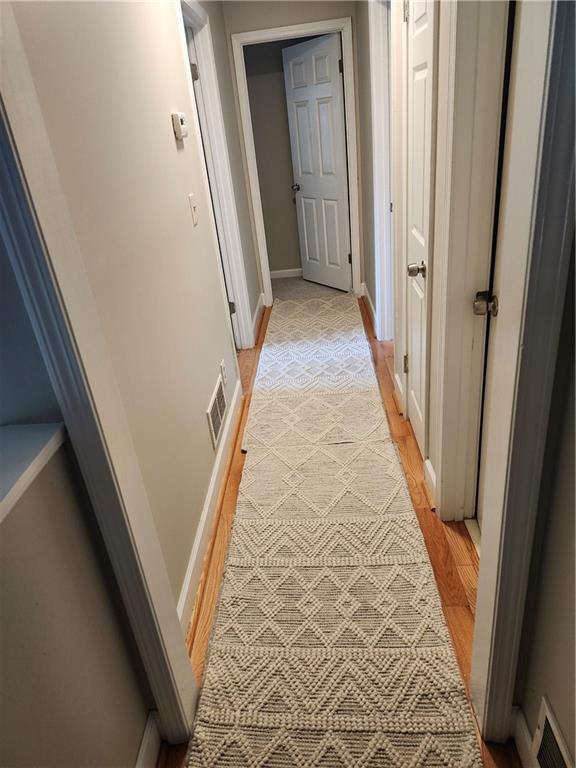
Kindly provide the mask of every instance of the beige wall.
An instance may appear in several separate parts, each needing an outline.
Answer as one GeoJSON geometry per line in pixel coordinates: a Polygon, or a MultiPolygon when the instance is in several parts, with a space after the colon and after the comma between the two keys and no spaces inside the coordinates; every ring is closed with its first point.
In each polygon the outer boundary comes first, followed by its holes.
{"type": "Polygon", "coordinates": [[[61,447],[3,521],[0,532],[0,765],[12,768],[39,766],[46,768],[128,768],[135,763],[149,708],[148,694],[139,687],[140,674],[131,654],[130,641],[123,633],[124,618],[114,606],[116,601],[108,583],[108,570],[91,511],[65,446],[61,447]]]}
{"type": "Polygon", "coordinates": [[[127,417],[175,597],[180,593],[215,459],[205,413],[223,359],[229,372],[227,391],[229,399],[237,381],[235,354],[225,301],[199,137],[195,133],[179,4],[148,2],[137,3],[31,2],[14,4],[15,32],[6,22],[3,55],[11,60],[10,73],[29,70],[32,84],[8,88],[7,112],[22,114],[22,102],[39,108],[39,116],[19,124],[15,137],[25,172],[38,167],[38,159],[26,149],[33,144],[24,140],[23,131],[45,130],[54,161],[60,189],[44,198],[38,212],[49,250],[68,224],[55,220],[57,205],[65,205],[78,249],[67,272],[86,274],[127,417]],[[175,110],[187,112],[192,133],[180,146],[174,139],[170,115],[175,110]],[[198,227],[193,227],[187,194],[194,192],[200,215],[198,227]]]}
{"type": "Polygon", "coordinates": [[[574,471],[575,461],[574,358],[574,275],[573,269],[567,283],[571,288],[565,311],[553,398],[552,415],[548,434],[539,512],[521,648],[516,698],[525,716],[530,732],[534,735],[542,696],[547,696],[571,752],[575,755],[575,630],[574,626],[575,586],[575,504],[574,471]]]}
{"type": "Polygon", "coordinates": [[[216,0],[205,0],[201,4],[209,16],[210,26],[227,143],[242,246],[243,258],[249,296],[251,313],[254,317],[262,291],[255,237],[249,200],[247,179],[244,172],[239,125],[236,110],[236,103],[232,80],[232,73],[223,12],[223,3],[216,0]]]}
{"type": "Polygon", "coordinates": [[[226,28],[228,34],[322,20],[355,16],[357,3],[346,0],[307,1],[277,0],[248,1],[238,0],[223,3],[226,28]]]}
{"type": "Polygon", "coordinates": [[[264,219],[269,263],[271,271],[297,268],[301,266],[296,209],[292,190],[293,176],[292,161],[283,69],[282,48],[299,41],[291,40],[248,46],[244,49],[248,87],[264,219]]]}

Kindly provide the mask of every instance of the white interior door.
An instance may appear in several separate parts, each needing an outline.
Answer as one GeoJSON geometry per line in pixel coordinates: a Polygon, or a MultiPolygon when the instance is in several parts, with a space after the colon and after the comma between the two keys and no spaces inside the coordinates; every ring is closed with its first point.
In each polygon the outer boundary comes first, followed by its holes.
{"type": "Polygon", "coordinates": [[[433,154],[432,150],[434,83],[434,41],[435,3],[431,0],[419,0],[409,4],[408,27],[408,93],[407,124],[407,258],[408,267],[406,299],[407,305],[407,414],[411,422],[423,459],[427,456],[426,436],[428,373],[428,272],[432,255],[433,187],[433,154]]]}
{"type": "Polygon", "coordinates": [[[342,75],[340,71],[341,47],[340,34],[335,33],[315,38],[283,49],[284,72],[293,168],[302,269],[305,279],[347,291],[351,289],[350,234],[344,106],[342,75]]]}
{"type": "Polygon", "coordinates": [[[236,306],[237,301],[234,288],[234,283],[227,246],[227,241],[224,223],[224,214],[222,208],[220,196],[216,187],[216,174],[214,154],[209,128],[203,83],[198,75],[198,58],[194,33],[188,26],[186,31],[189,59],[192,70],[192,76],[196,106],[200,129],[209,185],[212,207],[215,219],[219,251],[235,346],[238,350],[242,347],[240,327],[236,306]]]}

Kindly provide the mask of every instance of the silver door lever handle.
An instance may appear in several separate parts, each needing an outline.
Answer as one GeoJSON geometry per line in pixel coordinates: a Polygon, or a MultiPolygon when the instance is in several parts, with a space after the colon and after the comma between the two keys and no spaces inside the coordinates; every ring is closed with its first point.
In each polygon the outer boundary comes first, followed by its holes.
{"type": "Polygon", "coordinates": [[[291,185],[291,189],[294,191],[300,191],[300,184],[296,183],[291,185]]]}
{"type": "Polygon", "coordinates": [[[419,265],[415,263],[409,264],[407,266],[407,272],[408,276],[412,277],[416,277],[420,275],[425,278],[426,274],[426,264],[422,261],[419,265]]]}

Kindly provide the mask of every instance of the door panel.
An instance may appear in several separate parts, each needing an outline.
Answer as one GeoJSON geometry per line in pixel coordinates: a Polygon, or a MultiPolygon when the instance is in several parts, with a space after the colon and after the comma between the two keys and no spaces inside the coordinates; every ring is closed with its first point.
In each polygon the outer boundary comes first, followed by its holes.
{"type": "Polygon", "coordinates": [[[301,217],[304,237],[304,262],[309,263],[320,263],[318,242],[319,241],[316,210],[316,201],[313,199],[301,197],[302,213],[301,217]]]}
{"type": "Polygon", "coordinates": [[[334,200],[322,200],[324,232],[324,238],[326,245],[326,262],[330,265],[336,267],[342,266],[342,259],[340,250],[338,226],[338,203],[334,200]]]}
{"type": "Polygon", "coordinates": [[[350,247],[349,207],[342,75],[339,70],[341,51],[340,35],[329,34],[283,49],[285,82],[293,165],[294,183],[300,186],[296,192],[297,214],[303,275],[306,279],[344,290],[351,289],[351,266],[348,260],[350,247]]]}
{"type": "Polygon", "coordinates": [[[410,2],[408,29],[408,109],[407,152],[408,156],[407,181],[407,264],[422,265],[422,270],[416,277],[407,276],[407,324],[408,384],[407,411],[423,458],[427,457],[426,431],[427,423],[428,371],[428,275],[431,269],[433,197],[433,156],[432,147],[433,125],[433,80],[435,7],[433,1],[410,2]]]}

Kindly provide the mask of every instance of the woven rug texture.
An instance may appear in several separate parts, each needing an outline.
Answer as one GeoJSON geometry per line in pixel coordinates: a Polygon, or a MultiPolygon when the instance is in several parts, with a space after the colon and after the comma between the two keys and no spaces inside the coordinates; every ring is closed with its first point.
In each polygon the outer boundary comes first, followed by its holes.
{"type": "Polygon", "coordinates": [[[293,297],[275,301],[259,363],[244,441],[247,455],[201,695],[187,765],[224,768],[482,768],[473,721],[443,615],[434,576],[381,400],[357,301],[349,294],[302,289],[293,297]]]}

